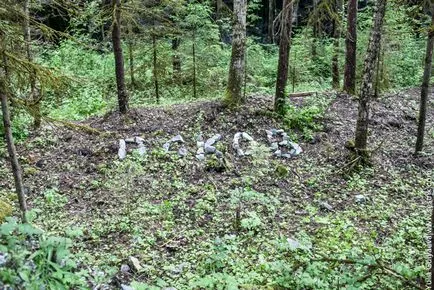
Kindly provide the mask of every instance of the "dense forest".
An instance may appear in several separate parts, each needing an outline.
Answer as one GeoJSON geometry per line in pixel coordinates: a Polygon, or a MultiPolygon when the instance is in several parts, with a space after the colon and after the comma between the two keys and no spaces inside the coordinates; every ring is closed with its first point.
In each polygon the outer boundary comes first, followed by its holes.
{"type": "Polygon", "coordinates": [[[0,0],[0,278],[0,289],[168,289],[434,289],[433,227],[434,221],[434,103],[431,90],[434,40],[434,0],[210,0],[0,0]]]}

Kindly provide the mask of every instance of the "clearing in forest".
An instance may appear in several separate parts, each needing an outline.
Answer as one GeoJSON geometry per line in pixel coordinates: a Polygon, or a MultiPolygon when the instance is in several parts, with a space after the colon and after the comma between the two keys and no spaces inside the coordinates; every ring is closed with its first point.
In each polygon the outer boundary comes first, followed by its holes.
{"type": "MultiPolygon", "coordinates": [[[[373,165],[350,175],[345,175],[349,153],[344,144],[353,137],[357,112],[357,102],[347,96],[333,96],[302,98],[292,101],[301,109],[316,109],[319,101],[328,106],[320,119],[307,121],[295,113],[291,122],[280,123],[271,117],[271,98],[256,96],[248,99],[248,103],[236,111],[229,110],[218,101],[203,101],[179,105],[133,109],[122,119],[116,112],[88,120],[81,124],[112,134],[90,135],[57,127],[47,127],[19,146],[29,201],[35,216],[34,223],[48,232],[72,237],[79,267],[89,270],[93,288],[99,284],[115,289],[139,281],[146,290],[149,285],[180,289],[224,287],[280,287],[292,289],[335,289],[340,282],[353,279],[354,286],[403,289],[416,279],[423,283],[427,270],[427,245],[423,238],[428,232],[430,213],[429,190],[434,187],[434,138],[432,128],[426,140],[427,155],[416,158],[412,156],[417,126],[416,122],[418,90],[408,90],[373,102],[368,146],[374,150],[373,165]],[[285,128],[291,139],[301,145],[303,153],[294,158],[276,158],[270,150],[266,130],[285,128]],[[407,269],[408,276],[397,278],[390,275],[366,276],[371,271],[386,271],[379,266],[356,265],[333,262],[333,258],[380,259],[386,264],[407,269]],[[203,162],[196,159],[198,149],[196,137],[200,132],[206,139],[220,133],[222,138],[215,146],[223,155],[223,159],[209,154],[203,162]],[[140,155],[137,151],[129,152],[123,161],[118,158],[118,139],[140,136],[147,150],[146,154],[140,155]],[[257,143],[250,156],[238,157],[232,146],[234,135],[238,132],[247,132],[257,143]],[[162,146],[178,133],[183,137],[186,156],[180,158],[177,151],[166,153],[162,146]]],[[[13,182],[6,160],[2,157],[0,175],[2,195],[13,191],[13,182]]],[[[427,128],[434,127],[433,103],[430,103],[427,128]]]]}

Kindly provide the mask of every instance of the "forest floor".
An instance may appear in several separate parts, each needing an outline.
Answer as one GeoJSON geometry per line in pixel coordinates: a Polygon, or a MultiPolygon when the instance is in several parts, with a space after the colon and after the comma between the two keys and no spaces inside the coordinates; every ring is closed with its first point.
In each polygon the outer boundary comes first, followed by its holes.
{"type": "MultiPolygon", "coordinates": [[[[345,175],[350,153],[344,144],[353,138],[357,111],[357,101],[347,96],[327,96],[328,107],[309,141],[302,139],[298,129],[287,130],[292,138],[302,146],[304,152],[296,158],[284,159],[273,157],[269,149],[265,130],[285,128],[283,124],[271,117],[271,98],[259,96],[250,97],[246,105],[236,111],[228,110],[218,101],[205,101],[169,106],[132,109],[126,119],[112,113],[80,123],[110,134],[92,135],[49,125],[18,146],[30,205],[34,211],[34,223],[47,232],[71,236],[74,241],[74,250],[82,268],[90,270],[93,286],[102,285],[113,288],[136,281],[159,287],[174,287],[178,289],[242,286],[253,289],[253,285],[296,289],[336,289],[340,285],[361,285],[359,289],[412,289],[409,283],[384,275],[376,277],[370,267],[319,261],[317,257],[358,258],[376,257],[403,275],[401,280],[410,280],[424,286],[428,270],[427,243],[423,238],[428,234],[431,204],[428,196],[434,185],[434,103],[430,102],[424,156],[413,157],[417,126],[418,90],[411,89],[373,102],[370,126],[369,147],[374,149],[371,166],[349,175],[345,175]],[[217,133],[223,136],[217,148],[225,155],[222,163],[211,157],[202,162],[195,159],[196,137],[201,131],[207,139],[217,133]],[[248,132],[258,143],[252,156],[237,158],[231,146],[233,137],[236,132],[248,132]],[[141,136],[149,152],[144,157],[131,151],[122,162],[118,157],[118,139],[141,136]],[[176,152],[166,154],[161,146],[178,133],[184,138],[188,155],[181,159],[176,152]],[[130,257],[135,257],[140,265],[132,263],[130,257]],[[301,252],[293,252],[300,246],[301,252]]],[[[7,161],[3,157],[0,161],[0,194],[11,196],[13,184],[7,161]]],[[[315,106],[315,97],[295,100],[298,107],[315,106]]]]}

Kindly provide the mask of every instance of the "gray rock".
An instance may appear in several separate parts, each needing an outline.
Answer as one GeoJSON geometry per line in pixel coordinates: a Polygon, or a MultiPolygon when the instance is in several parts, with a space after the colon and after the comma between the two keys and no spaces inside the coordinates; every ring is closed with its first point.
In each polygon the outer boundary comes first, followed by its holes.
{"type": "Polygon", "coordinates": [[[288,141],[285,140],[278,143],[280,144],[278,145],[283,146],[288,146],[289,142],[288,144],[288,141]]]}
{"type": "Polygon", "coordinates": [[[276,151],[278,148],[278,143],[277,142],[273,142],[272,144],[271,142],[271,147],[270,147],[272,151],[276,151]]]}
{"type": "Polygon", "coordinates": [[[217,134],[211,138],[208,139],[205,144],[205,147],[214,145],[217,142],[221,140],[221,135],[219,134],[217,134]]]}
{"type": "Polygon", "coordinates": [[[199,142],[203,142],[204,139],[202,133],[201,133],[197,136],[196,140],[199,142]]]}
{"type": "Polygon", "coordinates": [[[283,133],[282,136],[283,140],[285,141],[289,141],[289,137],[287,133],[283,133]]]}
{"type": "Polygon", "coordinates": [[[184,140],[181,135],[176,135],[176,136],[172,138],[169,142],[178,143],[184,143],[184,140]]]}
{"type": "Polygon", "coordinates": [[[202,147],[200,147],[197,151],[198,156],[200,154],[204,154],[205,152],[204,148],[202,147]]]}
{"type": "Polygon", "coordinates": [[[135,290],[133,287],[123,284],[121,284],[121,290],[135,290]]]}
{"type": "Polygon", "coordinates": [[[237,141],[238,143],[239,139],[241,139],[243,135],[243,133],[241,132],[237,132],[234,136],[234,142],[237,141]]]}
{"type": "Polygon", "coordinates": [[[358,203],[362,203],[366,201],[367,200],[365,196],[360,194],[361,195],[356,195],[355,197],[355,201],[358,203]]]}
{"type": "Polygon", "coordinates": [[[119,145],[118,156],[120,160],[122,160],[126,158],[127,153],[126,148],[126,144],[125,140],[121,139],[119,141],[119,145]]]}
{"type": "Polygon", "coordinates": [[[253,137],[251,137],[248,133],[244,132],[242,134],[242,138],[250,142],[254,140],[253,137]]]}
{"type": "Polygon", "coordinates": [[[285,133],[283,129],[279,129],[275,131],[275,134],[281,134],[285,133]]]}
{"type": "Polygon", "coordinates": [[[240,149],[240,146],[238,142],[234,142],[232,145],[232,147],[235,151],[236,150],[240,149]]]}
{"type": "Polygon", "coordinates": [[[291,155],[297,156],[303,152],[302,148],[296,143],[291,142],[289,143],[294,150],[295,150],[294,154],[291,155]]]}
{"type": "Polygon", "coordinates": [[[143,138],[136,136],[134,139],[136,144],[139,144],[137,145],[142,144],[143,144],[145,140],[143,138]]]}
{"type": "Polygon", "coordinates": [[[244,151],[241,149],[237,149],[237,156],[242,157],[245,155],[244,151]]]}
{"type": "Polygon", "coordinates": [[[295,149],[291,149],[289,153],[293,156],[297,156],[294,154],[296,154],[296,150],[295,149]]]}
{"type": "Polygon", "coordinates": [[[205,159],[205,155],[203,154],[197,154],[196,157],[197,160],[200,161],[204,161],[205,159]]]}
{"type": "Polygon", "coordinates": [[[206,144],[204,149],[206,154],[211,154],[216,152],[216,147],[210,145],[206,146],[208,145],[206,144]]]}
{"type": "Polygon", "coordinates": [[[188,153],[187,149],[185,147],[181,147],[180,149],[179,147],[178,154],[180,157],[185,157],[188,153]]]}
{"type": "Polygon", "coordinates": [[[329,211],[333,211],[333,207],[329,204],[326,202],[321,202],[320,204],[320,208],[325,209],[329,211]]]}
{"type": "Polygon", "coordinates": [[[281,155],[281,157],[289,159],[292,158],[292,155],[287,153],[285,153],[281,155]]]}
{"type": "Polygon", "coordinates": [[[134,143],[136,143],[134,136],[133,138],[129,138],[125,139],[125,142],[129,144],[134,143]]]}
{"type": "Polygon", "coordinates": [[[300,248],[301,246],[300,242],[298,240],[290,238],[287,238],[287,241],[291,250],[294,250],[300,248]]]}
{"type": "Polygon", "coordinates": [[[146,154],[147,150],[144,144],[143,143],[139,143],[138,150],[139,155],[142,156],[146,154]]]}
{"type": "Polygon", "coordinates": [[[170,143],[168,142],[164,144],[163,147],[166,153],[170,150],[170,143]]]}
{"type": "Polygon", "coordinates": [[[269,143],[272,143],[274,138],[273,139],[273,135],[274,135],[272,131],[268,130],[265,130],[267,135],[267,139],[269,143]]]}
{"type": "Polygon", "coordinates": [[[217,150],[215,153],[216,157],[219,158],[223,158],[223,153],[222,152],[217,150]]]}
{"type": "Polygon", "coordinates": [[[132,256],[129,257],[130,267],[131,265],[136,272],[140,272],[143,268],[140,263],[138,259],[132,256]]]}
{"type": "Polygon", "coordinates": [[[199,141],[196,143],[197,147],[202,147],[206,144],[202,141],[199,141]]]}
{"type": "Polygon", "coordinates": [[[130,272],[130,267],[128,265],[124,264],[122,265],[121,266],[120,271],[124,273],[126,273],[130,272]]]}
{"type": "Polygon", "coordinates": [[[245,156],[251,156],[253,154],[251,150],[247,150],[244,152],[245,156]]]}
{"type": "Polygon", "coordinates": [[[277,157],[281,157],[282,155],[282,151],[280,150],[276,150],[273,155],[277,157]]]}

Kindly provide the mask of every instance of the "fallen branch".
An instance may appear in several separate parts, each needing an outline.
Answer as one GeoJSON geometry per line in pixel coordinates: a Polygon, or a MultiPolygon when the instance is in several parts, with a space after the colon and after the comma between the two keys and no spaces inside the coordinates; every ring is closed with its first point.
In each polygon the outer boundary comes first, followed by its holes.
{"type": "MultiPolygon", "coordinates": [[[[46,121],[53,124],[60,124],[67,128],[74,130],[79,130],[88,134],[92,134],[102,136],[110,136],[117,134],[113,132],[107,132],[98,130],[87,125],[84,125],[62,120],[55,119],[47,116],[40,116],[42,120],[46,121]]],[[[33,117],[34,117],[38,114],[32,105],[26,102],[26,100],[22,100],[18,98],[11,98],[16,106],[18,106],[22,108],[33,117]]]]}
{"type": "Polygon", "coordinates": [[[288,95],[289,98],[304,97],[313,96],[311,95],[316,95],[319,93],[315,92],[301,92],[297,93],[292,93],[288,95]]]}

